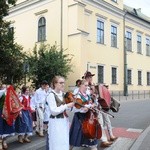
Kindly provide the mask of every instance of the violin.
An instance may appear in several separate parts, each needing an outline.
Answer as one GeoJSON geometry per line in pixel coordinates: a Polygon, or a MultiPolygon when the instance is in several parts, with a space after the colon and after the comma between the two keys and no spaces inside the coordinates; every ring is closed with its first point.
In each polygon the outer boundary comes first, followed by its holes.
{"type": "MultiPolygon", "coordinates": [[[[69,102],[73,102],[76,104],[74,106],[78,109],[80,109],[82,107],[86,107],[85,104],[88,104],[88,102],[83,102],[82,99],[73,97],[76,96],[71,92],[66,92],[66,94],[64,96],[64,100],[66,104],[71,103],[69,102]]],[[[95,112],[100,113],[104,113],[105,115],[105,113],[109,115],[110,117],[114,118],[114,116],[108,112],[107,112],[103,110],[101,111],[95,108],[88,108],[87,106],[88,109],[95,112]]]]}
{"type": "MultiPolygon", "coordinates": [[[[100,139],[102,135],[102,131],[100,123],[98,121],[97,114],[94,113],[93,110],[94,109],[88,108],[90,111],[87,112],[86,115],[85,119],[82,122],[82,129],[84,136],[85,136],[90,139],[100,139]]],[[[82,108],[80,107],[85,107],[85,104],[87,104],[87,102],[83,102],[82,99],[78,98],[74,98],[74,97],[73,93],[69,92],[67,92],[64,97],[65,99],[65,101],[66,103],[75,102],[75,107],[78,109],[82,108]]]]}
{"type": "Polygon", "coordinates": [[[86,107],[83,105],[87,104],[87,102],[83,102],[82,99],[78,98],[74,98],[74,96],[72,92],[66,92],[66,94],[64,96],[65,103],[67,104],[71,102],[74,102],[76,104],[74,106],[78,109],[82,108],[80,107],[86,107]]]}

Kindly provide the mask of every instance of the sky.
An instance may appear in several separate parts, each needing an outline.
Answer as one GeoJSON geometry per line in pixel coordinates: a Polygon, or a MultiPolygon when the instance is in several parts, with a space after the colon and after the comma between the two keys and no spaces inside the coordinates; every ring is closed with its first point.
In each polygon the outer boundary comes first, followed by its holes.
{"type": "Polygon", "coordinates": [[[141,8],[141,12],[149,17],[150,17],[150,0],[122,0],[125,2],[123,3],[131,7],[136,8],[136,9],[141,8]]]}

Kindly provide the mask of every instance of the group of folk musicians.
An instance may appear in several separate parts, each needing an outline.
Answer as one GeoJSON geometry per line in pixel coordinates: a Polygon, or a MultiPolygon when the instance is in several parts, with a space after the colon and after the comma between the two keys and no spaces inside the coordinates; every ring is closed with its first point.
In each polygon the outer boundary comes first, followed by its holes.
{"type": "MultiPolygon", "coordinates": [[[[39,124],[39,128],[43,125],[43,117],[44,113],[41,112],[47,111],[48,117],[48,128],[46,140],[46,150],[73,150],[74,147],[88,147],[92,150],[98,150],[98,140],[102,140],[101,141],[100,147],[104,147],[103,148],[111,146],[116,139],[118,138],[113,135],[110,117],[114,117],[109,113],[110,107],[111,97],[108,89],[108,85],[94,85],[92,81],[94,74],[88,71],[87,70],[81,80],[80,79],[76,81],[76,87],[73,92],[68,92],[64,93],[65,83],[65,78],[61,76],[55,76],[51,83],[51,90],[46,94],[43,107],[36,107],[35,110],[38,114],[37,118],[39,118],[42,122],[42,124],[39,124]],[[68,111],[70,111],[74,114],[72,122],[70,123],[68,115],[68,111]],[[109,137],[105,135],[107,130],[109,137]],[[102,105],[105,101],[106,107],[102,105]],[[102,92],[105,92],[105,97],[102,92]]],[[[28,143],[31,142],[28,137],[29,137],[33,130],[32,127],[32,116],[31,118],[32,111],[29,105],[30,101],[29,97],[25,96],[26,91],[30,89],[26,87],[23,88],[22,98],[19,98],[19,102],[17,102],[17,97],[12,87],[11,86],[6,90],[0,90],[0,139],[1,145],[0,150],[7,149],[8,147],[5,138],[8,137],[3,135],[10,135],[14,132],[12,128],[14,125],[16,129],[20,129],[19,133],[23,132],[21,126],[23,126],[23,129],[26,129],[24,136],[22,144],[24,141],[28,143]],[[14,107],[16,111],[13,116],[10,110],[14,110],[14,107]],[[16,103],[10,107],[12,108],[8,107],[11,102],[16,103]],[[29,118],[21,123],[19,122],[24,119],[21,118],[29,118]],[[16,100],[13,101],[11,97],[15,97],[16,96],[16,100]],[[25,124],[26,121],[29,124],[25,124]]],[[[40,129],[37,133],[43,137],[44,136],[40,129]]],[[[19,135],[22,137],[23,133],[19,135]]]]}

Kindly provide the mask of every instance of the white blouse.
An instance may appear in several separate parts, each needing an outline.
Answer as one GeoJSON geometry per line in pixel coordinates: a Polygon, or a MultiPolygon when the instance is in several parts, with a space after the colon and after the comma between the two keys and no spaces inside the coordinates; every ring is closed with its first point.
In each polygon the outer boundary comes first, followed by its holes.
{"type": "Polygon", "coordinates": [[[63,113],[65,109],[66,110],[68,108],[66,104],[64,104],[58,107],[57,106],[54,94],[55,93],[61,101],[63,101],[63,93],[62,92],[58,93],[56,93],[53,89],[52,92],[54,92],[54,93],[50,93],[47,97],[47,101],[50,111],[50,113],[54,116],[55,116],[62,113],[62,111],[63,113]]]}

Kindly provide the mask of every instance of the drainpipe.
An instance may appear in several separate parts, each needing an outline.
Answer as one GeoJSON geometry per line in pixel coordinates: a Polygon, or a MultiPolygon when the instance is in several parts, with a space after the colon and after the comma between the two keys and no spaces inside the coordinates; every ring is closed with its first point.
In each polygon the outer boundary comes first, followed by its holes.
{"type": "Polygon", "coordinates": [[[61,9],[60,14],[61,12],[60,17],[61,17],[60,20],[60,49],[62,52],[63,48],[63,0],[61,0],[61,9]]]}
{"type": "Polygon", "coordinates": [[[125,13],[123,17],[123,38],[124,52],[124,96],[127,96],[128,94],[128,88],[127,73],[127,56],[126,45],[126,41],[125,26],[125,22],[126,16],[128,12],[126,10],[125,13]]]}
{"type": "Polygon", "coordinates": [[[89,66],[90,62],[87,62],[87,71],[89,71],[89,66]]]}

